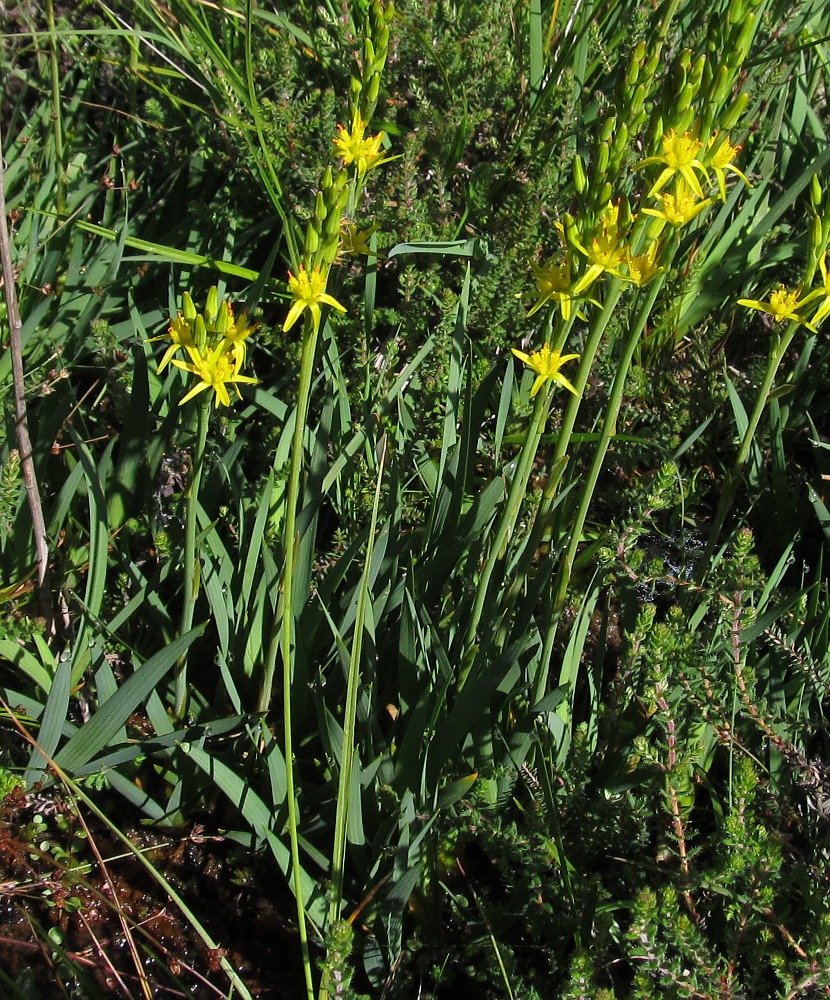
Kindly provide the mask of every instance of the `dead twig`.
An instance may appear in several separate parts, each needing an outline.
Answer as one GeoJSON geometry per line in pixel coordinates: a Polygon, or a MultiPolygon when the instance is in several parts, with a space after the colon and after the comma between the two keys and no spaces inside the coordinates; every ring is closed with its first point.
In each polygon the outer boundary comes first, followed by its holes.
{"type": "Polygon", "coordinates": [[[54,635],[54,618],[49,577],[49,557],[46,530],[40,493],[34,465],[31,441],[29,434],[26,408],[21,335],[22,325],[17,301],[10,232],[8,226],[5,192],[5,173],[1,130],[0,133],[0,251],[10,335],[9,348],[11,354],[15,408],[15,426],[22,471],[33,528],[38,570],[38,586],[40,597],[41,612],[46,621],[48,634],[54,635]]]}

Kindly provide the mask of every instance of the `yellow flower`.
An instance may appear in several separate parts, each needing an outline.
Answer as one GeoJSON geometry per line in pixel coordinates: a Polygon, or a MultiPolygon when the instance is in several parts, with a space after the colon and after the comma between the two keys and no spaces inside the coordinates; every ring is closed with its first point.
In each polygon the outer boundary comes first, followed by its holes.
{"type": "Polygon", "coordinates": [[[366,123],[360,118],[359,113],[355,112],[350,131],[341,125],[336,126],[339,131],[333,142],[343,160],[344,165],[356,164],[358,176],[362,176],[369,170],[382,164],[398,158],[399,157],[384,157],[381,148],[385,132],[380,132],[373,137],[364,138],[366,123]]]}
{"type": "Polygon", "coordinates": [[[238,374],[231,355],[231,351],[225,349],[224,344],[220,344],[204,355],[191,353],[192,363],[187,363],[177,360],[172,360],[174,365],[197,376],[201,381],[182,398],[179,405],[183,405],[199,393],[207,389],[213,389],[215,395],[214,404],[229,406],[231,401],[227,388],[228,384],[247,383],[258,383],[257,379],[238,374]]]}
{"type": "Polygon", "coordinates": [[[340,228],[340,242],[336,260],[340,262],[347,256],[380,256],[377,251],[373,251],[369,242],[373,233],[379,229],[378,225],[374,224],[367,229],[361,231],[354,222],[344,221],[340,228]]]}
{"type": "Polygon", "coordinates": [[[654,239],[644,253],[637,255],[628,254],[627,261],[629,278],[640,288],[653,279],[659,273],[665,269],[656,265],[656,258],[661,248],[658,241],[654,239]]]}
{"type": "Polygon", "coordinates": [[[648,193],[649,197],[656,196],[674,175],[679,173],[699,198],[703,198],[703,192],[695,170],[700,172],[708,183],[708,175],[705,165],[696,157],[704,144],[687,132],[679,136],[671,129],[663,138],[663,155],[648,157],[636,165],[635,170],[651,164],[664,164],[665,168],[648,193]]]}
{"type": "Polygon", "coordinates": [[[571,383],[560,371],[561,366],[568,361],[578,358],[578,354],[563,355],[557,350],[551,350],[546,342],[540,351],[527,354],[512,347],[512,353],[538,374],[531,391],[531,396],[535,396],[546,382],[555,381],[574,394],[579,395],[577,391],[571,383]]]}
{"type": "Polygon", "coordinates": [[[241,370],[244,364],[246,355],[246,339],[257,328],[258,324],[247,325],[247,315],[244,311],[237,322],[234,318],[230,303],[223,302],[222,305],[227,312],[227,317],[225,321],[218,324],[220,331],[223,337],[223,345],[231,354],[233,358],[233,363],[237,370],[241,370]],[[220,329],[224,325],[224,332],[220,329]]]}
{"type": "Polygon", "coordinates": [[[802,308],[809,302],[811,302],[823,295],[825,299],[809,322],[811,327],[817,327],[830,313],[830,274],[827,267],[827,253],[825,252],[819,262],[823,283],[823,287],[815,290],[805,297],[800,306],[802,308]]]}
{"type": "Polygon", "coordinates": [[[586,249],[574,235],[572,239],[576,246],[587,258],[590,266],[574,287],[572,294],[577,297],[606,272],[620,278],[624,277],[619,270],[620,266],[626,258],[627,248],[624,241],[620,239],[618,224],[619,206],[609,203],[600,217],[599,226],[591,240],[590,248],[586,249]]]}
{"type": "Polygon", "coordinates": [[[184,348],[189,353],[196,350],[196,343],[193,329],[190,323],[180,311],[176,318],[171,324],[166,334],[148,339],[150,343],[167,339],[171,341],[157,367],[157,373],[160,374],[179,350],[184,348]]]}
{"type": "Polygon", "coordinates": [[[663,220],[676,227],[684,225],[691,221],[717,199],[709,198],[700,200],[696,192],[691,190],[684,185],[679,185],[675,194],[662,194],[658,196],[663,206],[662,210],[651,209],[647,208],[642,209],[643,214],[650,215],[663,220]]]}
{"type": "MultiPolygon", "coordinates": [[[[728,138],[724,138],[717,146],[710,159],[709,164],[715,173],[721,198],[725,203],[726,199],[726,171],[730,171],[740,177],[748,186],[752,186],[747,177],[732,162],[742,147],[732,145],[728,138]]],[[[717,133],[714,133],[708,144],[710,150],[717,142],[717,133]]]]}
{"type": "Polygon", "coordinates": [[[738,303],[746,307],[758,310],[771,316],[776,323],[781,323],[788,320],[801,323],[814,331],[814,326],[796,313],[798,309],[803,308],[806,300],[800,302],[800,289],[789,291],[783,285],[771,293],[769,302],[739,298],[738,303]]]}
{"type": "Polygon", "coordinates": [[[345,314],[346,308],[325,291],[327,279],[317,266],[309,273],[302,264],[296,277],[289,272],[289,288],[293,296],[293,301],[283,326],[283,332],[287,332],[296,322],[307,308],[312,316],[315,333],[319,328],[321,317],[321,305],[326,304],[345,314]]]}
{"type": "Polygon", "coordinates": [[[530,264],[536,283],[538,295],[537,300],[529,311],[527,315],[532,316],[548,302],[552,300],[559,302],[563,319],[568,320],[571,315],[573,298],[570,291],[571,279],[571,259],[569,253],[561,262],[557,263],[550,261],[540,266],[534,262],[530,264]]]}

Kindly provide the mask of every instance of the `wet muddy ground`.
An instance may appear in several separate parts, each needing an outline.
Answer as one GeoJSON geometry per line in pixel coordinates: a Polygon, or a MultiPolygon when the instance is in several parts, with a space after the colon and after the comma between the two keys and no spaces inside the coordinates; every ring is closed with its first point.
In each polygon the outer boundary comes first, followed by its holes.
{"type": "Polygon", "coordinates": [[[0,996],[6,998],[154,998],[171,997],[214,998],[227,996],[231,988],[220,959],[225,956],[256,998],[295,998],[302,980],[297,933],[289,921],[295,904],[275,874],[246,866],[236,855],[238,849],[202,825],[175,831],[144,827],[123,817],[124,802],[114,798],[108,804],[119,811],[118,825],[147,856],[191,908],[219,946],[217,952],[208,948],[151,875],[101,823],[85,815],[83,823],[70,803],[59,794],[23,793],[17,789],[0,804],[0,996]]]}

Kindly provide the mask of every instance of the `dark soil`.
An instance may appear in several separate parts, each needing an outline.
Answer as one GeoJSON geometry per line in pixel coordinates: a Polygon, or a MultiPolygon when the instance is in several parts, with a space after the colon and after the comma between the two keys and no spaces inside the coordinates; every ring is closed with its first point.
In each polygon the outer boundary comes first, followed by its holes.
{"type": "Polygon", "coordinates": [[[113,798],[119,826],[180,894],[219,947],[210,950],[151,875],[101,823],[84,815],[85,826],[74,807],[59,794],[15,791],[0,804],[0,996],[12,998],[111,998],[224,997],[231,991],[228,976],[220,964],[224,956],[256,997],[294,999],[303,980],[297,933],[283,915],[294,913],[294,903],[283,882],[272,869],[241,867],[250,861],[221,836],[197,825],[185,830],[149,828],[124,817],[125,803],[113,798]]]}

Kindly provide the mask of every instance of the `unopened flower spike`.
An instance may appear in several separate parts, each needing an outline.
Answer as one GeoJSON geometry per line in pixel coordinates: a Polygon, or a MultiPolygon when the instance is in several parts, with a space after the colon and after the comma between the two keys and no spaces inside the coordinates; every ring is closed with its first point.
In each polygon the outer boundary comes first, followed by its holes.
{"type": "Polygon", "coordinates": [[[781,323],[787,321],[794,321],[802,324],[815,333],[815,328],[812,322],[808,322],[804,317],[798,314],[798,310],[803,308],[807,300],[800,300],[800,289],[790,291],[783,285],[771,293],[769,302],[759,300],[739,299],[737,304],[760,311],[771,316],[776,323],[781,323]]]}
{"type": "Polygon", "coordinates": [[[321,306],[325,304],[345,314],[346,308],[325,291],[327,279],[316,266],[309,272],[301,264],[296,277],[289,272],[288,284],[293,297],[293,301],[283,326],[283,332],[287,332],[297,321],[307,308],[310,312],[314,325],[315,332],[319,330],[321,319],[321,306]]]}
{"type": "Polygon", "coordinates": [[[663,152],[661,156],[651,156],[639,162],[634,169],[638,169],[653,164],[664,165],[664,169],[648,193],[649,197],[655,197],[678,172],[699,198],[703,198],[703,191],[697,175],[699,173],[709,182],[706,167],[697,156],[704,144],[687,132],[680,136],[672,129],[663,138],[663,152]]]}
{"type": "Polygon", "coordinates": [[[535,396],[548,381],[556,382],[575,395],[580,395],[573,385],[560,371],[562,365],[571,360],[576,359],[580,356],[576,353],[564,355],[559,351],[550,349],[546,342],[540,351],[527,354],[515,348],[511,349],[513,354],[521,360],[527,366],[537,373],[531,392],[531,397],[535,396]]]}

